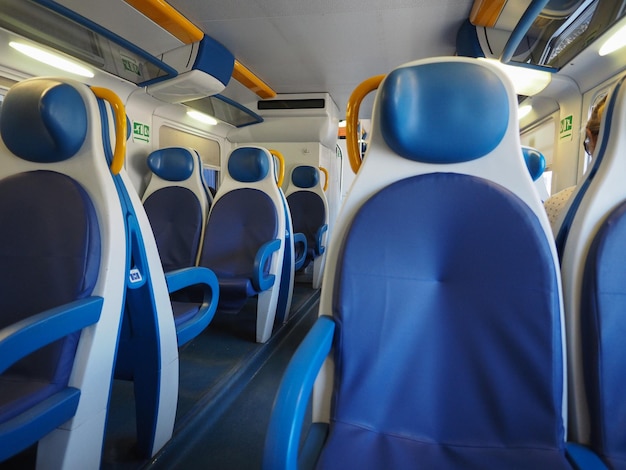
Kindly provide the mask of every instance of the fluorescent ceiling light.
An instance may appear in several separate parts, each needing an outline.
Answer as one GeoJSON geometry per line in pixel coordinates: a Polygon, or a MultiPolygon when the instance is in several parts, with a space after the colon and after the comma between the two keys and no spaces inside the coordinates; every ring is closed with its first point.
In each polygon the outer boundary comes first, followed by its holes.
{"type": "Polygon", "coordinates": [[[527,67],[504,64],[497,60],[493,59],[480,59],[486,60],[495,65],[505,72],[513,84],[515,91],[518,95],[531,96],[535,95],[542,91],[551,81],[552,73],[527,67]]]}
{"type": "Polygon", "coordinates": [[[51,53],[37,47],[18,42],[10,42],[9,46],[18,51],[38,61],[64,71],[88,78],[94,77],[94,73],[79,64],[64,58],[59,55],[51,53]]]}
{"type": "Polygon", "coordinates": [[[519,107],[518,112],[518,119],[520,120],[529,114],[532,109],[532,106],[529,104],[525,105],[523,105],[519,107]]]}
{"type": "Polygon", "coordinates": [[[626,25],[624,25],[611,35],[607,40],[602,46],[598,52],[600,56],[604,56],[609,54],[620,49],[626,45],[626,25]]]}
{"type": "Polygon", "coordinates": [[[211,116],[197,111],[191,110],[190,110],[186,112],[188,116],[196,120],[205,124],[212,125],[216,125],[218,122],[215,118],[211,116]]]}

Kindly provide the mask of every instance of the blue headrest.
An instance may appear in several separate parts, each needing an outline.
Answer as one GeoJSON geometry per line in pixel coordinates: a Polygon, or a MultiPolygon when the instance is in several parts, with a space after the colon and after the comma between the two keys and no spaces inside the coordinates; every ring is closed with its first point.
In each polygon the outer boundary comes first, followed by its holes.
{"type": "Polygon", "coordinates": [[[387,76],[380,91],[380,127],[385,141],[392,150],[404,158],[425,163],[454,163],[470,161],[485,155],[494,149],[505,135],[509,119],[509,102],[506,87],[494,71],[478,63],[458,62],[452,63],[437,62],[396,69],[387,76]]]}
{"type": "Polygon", "coordinates": [[[0,133],[5,144],[11,152],[22,159],[34,162],[47,163],[63,161],[73,156],[82,146],[87,134],[87,112],[85,104],[79,92],[73,86],[52,79],[22,82],[14,85],[4,98],[0,120],[0,133]]]}
{"type": "Polygon", "coordinates": [[[261,148],[245,147],[241,147],[233,151],[230,156],[228,163],[228,170],[231,177],[237,181],[248,183],[260,181],[266,177],[270,169],[270,162],[266,153],[261,148]]]}
{"type": "Polygon", "coordinates": [[[542,175],[545,169],[546,164],[544,155],[535,149],[526,146],[522,146],[522,151],[525,161],[527,167],[533,181],[538,180],[542,175]]]}
{"type": "Polygon", "coordinates": [[[319,180],[319,172],[317,168],[310,166],[298,166],[293,170],[292,175],[292,181],[295,186],[302,188],[310,188],[314,187],[318,184],[319,180]]]}
{"type": "Polygon", "coordinates": [[[194,157],[190,151],[184,148],[176,147],[171,147],[154,151],[148,156],[147,163],[151,171],[162,179],[169,181],[183,181],[189,178],[193,174],[194,164],[194,157]]]}

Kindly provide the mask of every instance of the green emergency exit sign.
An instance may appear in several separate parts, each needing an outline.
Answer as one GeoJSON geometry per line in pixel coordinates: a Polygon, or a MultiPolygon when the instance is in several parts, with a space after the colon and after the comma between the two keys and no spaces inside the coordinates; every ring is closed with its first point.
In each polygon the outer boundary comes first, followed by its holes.
{"type": "Polygon", "coordinates": [[[150,126],[146,124],[140,122],[134,121],[133,124],[133,141],[139,141],[149,143],[150,139],[150,126]]]}
{"type": "Polygon", "coordinates": [[[565,139],[567,138],[571,140],[573,132],[573,116],[571,114],[560,120],[560,126],[559,139],[565,139]]]}

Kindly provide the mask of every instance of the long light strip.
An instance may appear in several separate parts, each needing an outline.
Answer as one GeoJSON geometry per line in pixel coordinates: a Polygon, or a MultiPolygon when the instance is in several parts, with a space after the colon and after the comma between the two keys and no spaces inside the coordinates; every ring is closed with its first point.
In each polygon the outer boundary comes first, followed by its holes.
{"type": "Polygon", "coordinates": [[[212,126],[217,125],[218,121],[213,117],[209,115],[197,111],[191,110],[187,111],[188,116],[196,120],[205,124],[212,125],[212,126]]]}
{"type": "Polygon", "coordinates": [[[605,56],[620,49],[626,45],[626,25],[624,25],[611,35],[602,46],[598,52],[600,56],[605,56]]]}
{"type": "Polygon", "coordinates": [[[505,64],[497,60],[491,59],[480,59],[486,60],[497,66],[506,73],[509,78],[513,83],[515,90],[518,95],[531,96],[535,95],[543,90],[551,81],[551,73],[544,71],[521,66],[517,66],[505,64]]]}
{"type": "Polygon", "coordinates": [[[94,73],[82,66],[74,62],[57,55],[36,47],[27,44],[11,41],[9,46],[33,59],[61,70],[85,77],[90,78],[94,77],[94,73]]]}

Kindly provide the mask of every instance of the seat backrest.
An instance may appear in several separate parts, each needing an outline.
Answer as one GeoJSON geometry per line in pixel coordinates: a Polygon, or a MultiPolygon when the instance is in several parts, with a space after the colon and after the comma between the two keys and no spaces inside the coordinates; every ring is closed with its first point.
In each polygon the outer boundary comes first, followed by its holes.
{"type": "Polygon", "coordinates": [[[524,162],[519,141],[516,97],[508,78],[486,62],[460,58],[436,58],[410,63],[389,73],[377,91],[373,113],[371,139],[367,151],[331,236],[319,312],[332,315],[336,323],[332,362],[326,364],[315,393],[315,417],[330,419],[330,433],[319,465],[338,469],[348,461],[356,468],[399,468],[418,461],[425,468],[567,468],[564,456],[564,386],[561,297],[556,255],[548,221],[524,162]],[[322,393],[324,382],[332,383],[332,399],[322,393]]]}
{"type": "MultiPolygon", "coordinates": [[[[120,324],[125,281],[124,260],[118,253],[125,251],[124,220],[103,148],[102,125],[95,95],[84,85],[67,79],[37,78],[23,81],[13,86],[5,97],[0,118],[0,280],[0,330],[53,308],[64,306],[76,300],[97,297],[103,298],[99,322],[87,327],[88,335],[77,331],[26,357],[0,375],[0,423],[26,412],[33,418],[36,414],[31,408],[68,387],[80,390],[80,399],[71,423],[55,423],[59,427],[38,443],[38,460],[54,468],[99,466],[117,338],[120,324]]],[[[54,418],[48,418],[46,424],[54,423],[54,418]]],[[[21,435],[20,444],[28,439],[21,435]]],[[[49,323],[48,329],[54,329],[54,323],[49,323]]]]}
{"type": "Polygon", "coordinates": [[[198,153],[193,149],[178,147],[170,147],[154,151],[148,156],[147,163],[152,173],[142,200],[153,230],[164,271],[168,272],[173,270],[196,265],[199,257],[199,249],[202,239],[212,197],[208,192],[202,176],[202,166],[198,153]]]}
{"type": "Polygon", "coordinates": [[[626,359],[623,348],[621,334],[626,324],[621,313],[626,306],[624,302],[624,243],[626,236],[624,229],[624,204],[626,193],[623,177],[626,172],[624,153],[626,138],[623,131],[626,125],[626,77],[622,77],[610,92],[605,109],[591,169],[572,196],[571,215],[562,252],[562,272],[565,310],[568,341],[570,412],[571,433],[574,440],[584,443],[591,443],[599,454],[615,462],[626,459],[626,442],[621,431],[623,421],[626,417],[620,404],[625,390],[621,366],[626,359]]]}

